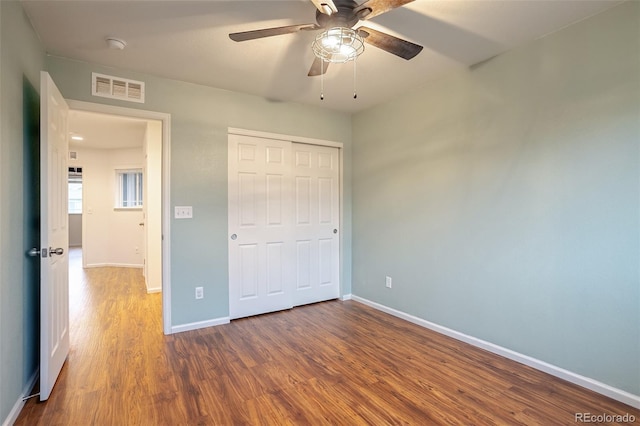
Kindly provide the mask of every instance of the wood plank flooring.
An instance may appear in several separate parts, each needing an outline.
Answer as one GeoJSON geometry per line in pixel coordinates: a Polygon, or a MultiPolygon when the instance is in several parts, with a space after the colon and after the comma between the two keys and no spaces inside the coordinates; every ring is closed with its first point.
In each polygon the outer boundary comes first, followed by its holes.
{"type": "Polygon", "coordinates": [[[535,370],[353,302],[333,301],[235,321],[226,325],[167,336],[161,333],[161,294],[146,294],[140,270],[119,268],[81,269],[71,270],[71,352],[48,402],[27,401],[16,425],[376,425],[397,424],[420,425],[576,425],[575,413],[622,415],[630,413],[640,425],[640,411],[535,370]]]}

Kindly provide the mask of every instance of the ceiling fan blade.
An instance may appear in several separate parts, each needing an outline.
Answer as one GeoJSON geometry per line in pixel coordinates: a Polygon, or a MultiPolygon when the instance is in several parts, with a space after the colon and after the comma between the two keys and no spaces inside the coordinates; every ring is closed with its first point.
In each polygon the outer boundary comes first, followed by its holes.
{"type": "Polygon", "coordinates": [[[331,15],[338,12],[337,8],[334,3],[333,0],[311,0],[312,2],[320,12],[327,15],[331,15]]]}
{"type": "Polygon", "coordinates": [[[421,52],[424,47],[413,43],[367,27],[359,27],[357,30],[359,35],[363,37],[365,42],[407,60],[411,59],[421,52]]]}
{"type": "Polygon", "coordinates": [[[295,25],[262,29],[228,34],[231,40],[238,42],[274,36],[293,33],[305,30],[315,30],[319,28],[316,24],[303,24],[299,25],[295,25]]]}
{"type": "Polygon", "coordinates": [[[367,20],[396,8],[404,5],[414,1],[415,0],[369,0],[364,3],[356,8],[355,11],[356,15],[363,20],[367,20]]]}
{"type": "Polygon", "coordinates": [[[323,60],[317,57],[316,57],[309,71],[308,76],[317,76],[326,73],[329,65],[329,62],[324,62],[324,64],[323,65],[323,60]]]}

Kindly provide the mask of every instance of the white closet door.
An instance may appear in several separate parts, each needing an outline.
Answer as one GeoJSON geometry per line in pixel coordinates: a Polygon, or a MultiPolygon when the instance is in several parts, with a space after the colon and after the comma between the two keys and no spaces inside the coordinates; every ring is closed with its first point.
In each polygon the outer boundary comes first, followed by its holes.
{"type": "Polygon", "coordinates": [[[294,248],[291,222],[291,142],[229,134],[229,243],[230,315],[231,319],[291,308],[293,304],[292,292],[294,275],[292,257],[294,248]]]}
{"type": "Polygon", "coordinates": [[[337,298],[339,294],[339,162],[338,148],[293,143],[293,183],[294,205],[295,266],[294,306],[337,298]]]}

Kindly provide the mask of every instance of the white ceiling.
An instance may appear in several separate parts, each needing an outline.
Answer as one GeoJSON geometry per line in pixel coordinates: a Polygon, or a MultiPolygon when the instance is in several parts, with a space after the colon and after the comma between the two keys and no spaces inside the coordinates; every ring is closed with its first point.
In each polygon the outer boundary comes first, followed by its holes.
{"type": "Polygon", "coordinates": [[[357,100],[353,99],[353,67],[351,63],[331,66],[325,76],[324,102],[320,100],[320,77],[306,77],[314,58],[310,46],[316,32],[303,32],[237,43],[228,38],[228,33],[280,26],[315,22],[315,8],[309,0],[255,1],[120,0],[100,1],[21,0],[26,12],[49,54],[240,92],[258,95],[274,101],[291,101],[317,105],[348,112],[355,112],[385,101],[446,73],[475,64],[600,12],[621,2],[611,0],[419,0],[366,21],[366,25],[425,46],[424,50],[412,60],[406,61],[369,45],[357,62],[357,100]],[[122,38],[128,43],[125,51],[109,50],[104,39],[108,36],[122,38]]]}
{"type": "Polygon", "coordinates": [[[112,149],[133,148],[142,148],[147,125],[147,120],[119,116],[74,110],[71,110],[69,117],[69,128],[70,136],[75,135],[82,136],[85,140],[79,141],[69,140],[70,148],[112,149]]]}

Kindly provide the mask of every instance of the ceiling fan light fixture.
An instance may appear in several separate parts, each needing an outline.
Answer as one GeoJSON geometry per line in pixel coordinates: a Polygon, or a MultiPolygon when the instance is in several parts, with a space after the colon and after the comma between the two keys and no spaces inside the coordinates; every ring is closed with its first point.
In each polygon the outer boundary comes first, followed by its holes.
{"type": "Polygon", "coordinates": [[[364,51],[364,40],[356,31],[350,28],[342,27],[335,27],[327,30],[318,35],[312,44],[314,54],[325,62],[338,63],[343,63],[354,60],[364,51]]]}

